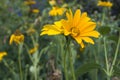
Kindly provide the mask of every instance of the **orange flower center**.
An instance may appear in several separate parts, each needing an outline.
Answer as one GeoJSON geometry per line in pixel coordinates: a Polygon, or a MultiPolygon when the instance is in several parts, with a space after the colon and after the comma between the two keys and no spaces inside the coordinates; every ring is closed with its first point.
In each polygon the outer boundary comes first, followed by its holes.
{"type": "Polygon", "coordinates": [[[74,37],[79,35],[80,32],[78,28],[74,27],[72,27],[71,30],[72,37],[73,35],[74,37]]]}

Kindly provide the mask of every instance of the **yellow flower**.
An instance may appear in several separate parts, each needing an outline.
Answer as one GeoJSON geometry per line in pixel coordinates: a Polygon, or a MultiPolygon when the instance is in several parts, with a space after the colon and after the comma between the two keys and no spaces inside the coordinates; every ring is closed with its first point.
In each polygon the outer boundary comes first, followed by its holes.
{"type": "Polygon", "coordinates": [[[29,50],[30,55],[31,54],[34,54],[38,49],[38,45],[35,46],[35,47],[29,50]]]}
{"type": "Polygon", "coordinates": [[[49,0],[49,4],[52,6],[56,5],[56,0],[49,0]]]}
{"type": "Polygon", "coordinates": [[[37,4],[36,3],[36,1],[32,0],[27,0],[29,1],[24,1],[24,4],[29,5],[37,4]]]}
{"type": "Polygon", "coordinates": [[[91,21],[92,20],[88,17],[86,12],[82,13],[81,12],[78,8],[75,13],[73,17],[73,14],[71,10],[70,11],[66,13],[67,19],[68,20],[63,19],[54,23],[53,25],[45,25],[42,30],[42,33],[39,35],[43,35],[46,34],[51,35],[64,34],[65,36],[69,36],[69,35],[73,37],[81,46],[83,49],[84,47],[83,41],[87,42],[88,43],[94,44],[94,41],[90,38],[93,37],[98,38],[100,34],[95,30],[94,30],[96,27],[96,23],[91,21]]]}
{"type": "Polygon", "coordinates": [[[32,9],[32,12],[35,13],[39,13],[39,9],[32,9]]]}
{"type": "Polygon", "coordinates": [[[19,30],[15,30],[17,31],[15,33],[11,35],[9,43],[10,45],[14,42],[17,44],[19,44],[24,41],[24,35],[19,32],[19,30]]]}
{"type": "Polygon", "coordinates": [[[65,3],[61,6],[64,8],[68,7],[68,4],[65,3]]]}
{"type": "Polygon", "coordinates": [[[63,15],[63,13],[64,13],[66,9],[62,7],[61,8],[57,7],[56,8],[55,6],[51,8],[53,9],[49,11],[49,15],[52,16],[63,15]]]}
{"type": "Polygon", "coordinates": [[[26,31],[28,35],[29,34],[30,35],[36,32],[36,30],[35,29],[31,27],[32,28],[30,28],[26,31]]]}
{"type": "Polygon", "coordinates": [[[0,52],[0,61],[2,61],[3,57],[7,55],[7,52],[0,52]]]}
{"type": "Polygon", "coordinates": [[[95,30],[94,30],[96,27],[96,23],[91,21],[92,20],[88,17],[86,12],[82,13],[81,12],[79,9],[77,11],[76,9],[75,15],[74,13],[74,17],[71,10],[70,11],[66,13],[67,19],[68,20],[62,20],[63,27],[64,31],[64,35],[66,36],[70,35],[71,36],[80,44],[83,49],[84,47],[83,41],[84,41],[88,43],[94,44],[94,41],[89,37],[93,37],[98,38],[100,34],[95,30]]]}
{"type": "Polygon", "coordinates": [[[114,5],[109,1],[105,2],[107,1],[99,1],[97,5],[99,6],[108,7],[112,7],[114,5]]]}
{"type": "Polygon", "coordinates": [[[97,24],[99,26],[103,25],[101,23],[101,22],[98,21],[97,24]]]}

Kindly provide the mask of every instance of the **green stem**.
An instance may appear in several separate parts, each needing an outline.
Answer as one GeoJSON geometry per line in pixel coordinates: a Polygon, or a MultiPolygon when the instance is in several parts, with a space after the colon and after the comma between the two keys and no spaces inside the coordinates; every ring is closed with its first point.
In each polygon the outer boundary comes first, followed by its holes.
{"type": "Polygon", "coordinates": [[[24,45],[27,51],[29,57],[32,63],[34,63],[34,62],[31,55],[30,55],[28,47],[24,42],[24,45]]]}
{"type": "Polygon", "coordinates": [[[34,69],[35,72],[34,75],[35,73],[34,77],[35,75],[35,80],[37,80],[37,66],[38,65],[34,64],[34,69]]]}
{"type": "Polygon", "coordinates": [[[64,72],[65,80],[69,80],[68,79],[67,76],[68,78],[67,74],[67,72],[66,68],[67,70],[66,65],[66,53],[64,49],[65,45],[63,39],[64,41],[64,37],[60,37],[62,38],[57,40],[59,40],[59,49],[61,56],[60,54],[61,58],[62,61],[61,62],[64,72]]]}
{"type": "Polygon", "coordinates": [[[108,77],[107,75],[107,80],[111,80],[109,75],[108,77]]]}
{"type": "Polygon", "coordinates": [[[96,48],[98,48],[96,53],[95,52],[97,60],[96,61],[99,65],[100,61],[99,63],[100,60],[99,57],[98,57],[100,53],[101,49],[101,36],[98,40],[98,47],[96,48]],[[96,54],[97,52],[99,54],[96,54]]]}
{"type": "Polygon", "coordinates": [[[38,67],[37,67],[39,60],[38,56],[39,57],[38,53],[40,52],[36,51],[33,55],[34,61],[33,65],[34,67],[34,74],[35,80],[39,79],[38,78],[38,71],[37,73],[38,67]]]}
{"type": "Polygon", "coordinates": [[[104,46],[105,56],[106,68],[107,80],[110,80],[110,77],[109,66],[107,54],[106,43],[105,37],[104,39],[104,46]]]}
{"type": "Polygon", "coordinates": [[[106,66],[107,72],[109,72],[109,68],[108,61],[107,52],[106,45],[106,41],[104,37],[104,45],[105,57],[106,66]]]}
{"type": "Polygon", "coordinates": [[[3,59],[3,61],[4,65],[8,68],[13,75],[15,75],[16,74],[12,68],[11,69],[7,62],[3,59]]]}
{"type": "Polygon", "coordinates": [[[112,64],[110,71],[111,76],[112,75],[113,69],[114,64],[115,65],[117,58],[119,49],[120,43],[120,36],[119,34],[119,38],[117,46],[115,53],[115,54],[112,64]]]}
{"type": "Polygon", "coordinates": [[[101,23],[102,27],[104,25],[105,17],[106,9],[104,8],[103,10],[101,23]]]}
{"type": "Polygon", "coordinates": [[[70,66],[73,79],[74,80],[76,80],[74,68],[73,58],[72,54],[70,50],[70,39],[68,38],[67,44],[67,48],[69,56],[68,57],[70,62],[70,66]]]}
{"type": "MultiPolygon", "coordinates": [[[[69,59],[70,57],[70,62],[71,70],[73,78],[73,80],[77,80],[76,79],[74,71],[74,66],[72,58],[72,54],[70,54],[69,59]]],[[[70,51],[70,53],[71,53],[71,52],[70,51]]]]}
{"type": "Polygon", "coordinates": [[[67,69],[66,62],[66,54],[67,56],[66,50],[63,57],[64,57],[64,70],[65,76],[65,80],[69,80],[68,77],[67,69]]]}
{"type": "Polygon", "coordinates": [[[18,61],[20,74],[20,80],[23,80],[22,70],[21,59],[21,55],[23,44],[22,42],[20,45],[19,43],[19,48],[18,57],[18,61]]]}

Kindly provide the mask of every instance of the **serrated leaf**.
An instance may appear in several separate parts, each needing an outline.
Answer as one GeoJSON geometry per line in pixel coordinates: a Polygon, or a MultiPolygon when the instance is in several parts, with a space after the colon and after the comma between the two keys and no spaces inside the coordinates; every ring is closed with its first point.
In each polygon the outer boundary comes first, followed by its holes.
{"type": "Polygon", "coordinates": [[[98,69],[102,67],[98,64],[94,63],[86,63],[88,64],[84,64],[78,68],[77,68],[75,73],[77,78],[80,76],[78,75],[81,75],[85,73],[91,71],[89,70],[98,69]]]}
{"type": "Polygon", "coordinates": [[[102,26],[104,27],[99,27],[98,30],[102,35],[106,35],[107,34],[111,31],[110,27],[108,27],[102,26]]]}

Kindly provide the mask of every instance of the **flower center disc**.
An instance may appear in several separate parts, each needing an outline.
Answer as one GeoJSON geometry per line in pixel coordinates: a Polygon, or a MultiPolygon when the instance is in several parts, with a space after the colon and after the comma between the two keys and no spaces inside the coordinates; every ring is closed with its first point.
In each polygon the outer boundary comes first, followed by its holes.
{"type": "Polygon", "coordinates": [[[80,33],[78,28],[74,27],[73,28],[72,26],[71,31],[72,36],[76,36],[80,34],[78,33],[80,33]]]}

